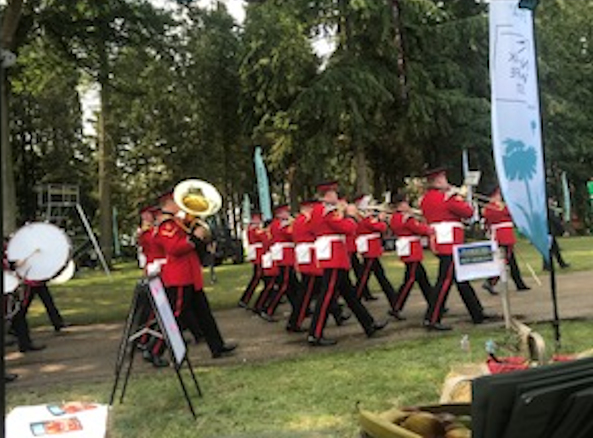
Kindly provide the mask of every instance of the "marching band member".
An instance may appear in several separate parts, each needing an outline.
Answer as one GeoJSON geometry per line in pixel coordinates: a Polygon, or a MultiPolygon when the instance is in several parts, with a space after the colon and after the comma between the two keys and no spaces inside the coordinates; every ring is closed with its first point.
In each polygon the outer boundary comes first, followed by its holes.
{"type": "Polygon", "coordinates": [[[380,261],[383,251],[382,235],[387,229],[386,214],[383,212],[379,212],[376,218],[373,214],[366,215],[358,224],[358,236],[356,240],[357,251],[362,255],[364,261],[362,275],[356,286],[356,292],[359,299],[362,295],[364,289],[367,285],[372,272],[377,279],[390,304],[393,313],[395,311],[396,293],[389,279],[386,277],[384,269],[380,261]]]}
{"type": "Polygon", "coordinates": [[[311,226],[311,217],[313,206],[318,203],[315,201],[302,201],[300,207],[300,213],[296,218],[293,224],[293,237],[295,244],[295,265],[296,269],[301,275],[303,293],[299,295],[296,306],[294,307],[286,329],[290,332],[303,332],[302,324],[308,313],[311,301],[314,295],[318,294],[321,284],[323,274],[323,270],[318,266],[315,251],[315,233],[311,226]]]}
{"type": "MultiPolygon", "coordinates": [[[[356,242],[359,235],[359,228],[358,226],[355,232],[347,235],[347,248],[350,255],[351,266],[356,278],[356,284],[362,284],[362,288],[359,292],[357,288],[357,295],[359,299],[364,299],[367,301],[374,301],[378,299],[377,297],[371,294],[368,285],[368,281],[364,282],[361,281],[363,277],[364,265],[360,260],[356,242]]],[[[370,196],[360,195],[354,199],[353,203],[356,207],[357,210],[355,215],[350,217],[358,223],[363,220],[362,209],[367,207],[370,196]]]]}
{"type": "Polygon", "coordinates": [[[142,209],[140,213],[141,217],[141,224],[138,233],[137,239],[139,250],[139,264],[144,270],[145,275],[153,275],[160,273],[160,268],[166,261],[166,257],[161,248],[154,243],[154,238],[158,229],[157,225],[157,218],[160,214],[159,208],[155,206],[149,206],[142,209]]]}
{"type": "Polygon", "coordinates": [[[253,265],[253,272],[252,277],[246,289],[238,302],[238,306],[244,308],[248,308],[249,303],[255,291],[263,276],[262,262],[263,248],[262,235],[265,233],[262,229],[262,217],[260,212],[252,212],[250,224],[248,225],[247,234],[248,247],[247,252],[247,258],[253,265]]]}
{"type": "Polygon", "coordinates": [[[423,249],[421,241],[421,236],[430,236],[435,233],[430,227],[416,219],[412,214],[412,209],[405,195],[401,194],[395,196],[393,203],[396,210],[391,217],[390,224],[391,229],[397,238],[396,245],[396,250],[399,257],[405,264],[406,268],[404,280],[399,289],[394,309],[391,313],[396,319],[405,320],[401,313],[416,281],[420,287],[425,300],[428,305],[433,294],[431,286],[428,279],[426,271],[422,263],[423,257],[423,249]]]}
{"type": "MultiPolygon", "coordinates": [[[[524,282],[514,254],[514,247],[516,240],[512,218],[508,209],[502,198],[501,192],[499,186],[495,185],[489,192],[490,200],[483,209],[482,214],[490,234],[491,239],[495,240],[500,247],[504,249],[506,261],[510,268],[511,276],[516,286],[518,291],[525,291],[530,289],[524,282]]],[[[487,290],[492,294],[497,294],[494,288],[500,278],[496,277],[488,280],[484,282],[483,288],[487,290]]]]}
{"type": "Polygon", "coordinates": [[[290,207],[286,204],[275,207],[274,212],[275,216],[270,226],[273,241],[271,250],[274,262],[278,265],[280,270],[279,277],[279,288],[270,301],[265,310],[269,318],[273,316],[283,296],[286,294],[294,310],[297,305],[297,300],[300,290],[300,284],[296,276],[294,268],[295,261],[292,221],[290,214],[290,207]]]}
{"type": "Polygon", "coordinates": [[[322,293],[317,301],[315,310],[309,332],[308,343],[313,346],[322,346],[335,345],[337,341],[323,337],[323,331],[327,321],[328,313],[338,293],[340,293],[369,337],[386,326],[387,322],[377,323],[358,299],[348,276],[348,272],[351,266],[346,244],[346,235],[353,232],[357,226],[355,221],[345,216],[342,208],[339,204],[337,181],[317,185],[317,191],[322,197],[323,202],[315,205],[311,214],[311,223],[316,235],[315,249],[319,267],[324,270],[322,293]]]}
{"type": "Polygon", "coordinates": [[[202,266],[197,251],[205,234],[205,229],[198,227],[188,233],[176,215],[180,212],[180,208],[174,201],[171,190],[160,197],[159,201],[162,212],[165,217],[159,225],[155,240],[157,245],[161,247],[166,255],[167,261],[161,268],[161,279],[165,287],[174,311],[174,315],[179,318],[183,326],[188,327],[196,339],[203,333],[213,358],[217,358],[236,349],[236,344],[228,344],[224,342],[210,308],[208,300],[203,290],[202,266]]]}
{"type": "Polygon", "coordinates": [[[425,172],[429,186],[420,204],[422,212],[428,223],[436,231],[432,242],[433,250],[439,259],[439,275],[432,299],[425,317],[425,324],[428,329],[442,331],[451,330],[451,327],[441,324],[441,318],[451,286],[455,282],[463,301],[471,316],[472,320],[475,324],[481,324],[486,318],[482,306],[473,288],[469,282],[456,282],[452,253],[454,245],[464,243],[464,227],[461,221],[473,217],[473,208],[451,189],[446,176],[446,169],[438,168],[425,172]]]}
{"type": "Polygon", "coordinates": [[[277,280],[280,271],[278,266],[274,263],[271,251],[272,243],[272,237],[270,229],[271,220],[263,224],[262,233],[260,236],[262,244],[262,269],[264,281],[264,288],[260,294],[253,308],[253,311],[269,322],[275,322],[275,320],[264,311],[269,302],[270,297],[276,293],[277,284],[277,280]]]}

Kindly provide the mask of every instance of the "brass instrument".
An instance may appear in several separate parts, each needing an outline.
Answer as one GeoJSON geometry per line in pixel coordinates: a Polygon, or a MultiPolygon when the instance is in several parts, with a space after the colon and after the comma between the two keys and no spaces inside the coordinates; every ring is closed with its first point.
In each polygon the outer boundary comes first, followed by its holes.
{"type": "Polygon", "coordinates": [[[187,215],[184,222],[188,225],[187,232],[193,232],[194,227],[200,227],[205,229],[208,235],[212,232],[205,219],[217,213],[222,206],[222,197],[216,188],[208,182],[196,179],[188,179],[178,184],[175,188],[173,194],[174,201],[183,212],[187,215]]]}

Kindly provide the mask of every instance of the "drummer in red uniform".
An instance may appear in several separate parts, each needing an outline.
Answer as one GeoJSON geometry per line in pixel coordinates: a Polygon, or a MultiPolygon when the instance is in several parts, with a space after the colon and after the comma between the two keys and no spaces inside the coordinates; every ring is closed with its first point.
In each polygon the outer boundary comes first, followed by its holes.
{"type": "Polygon", "coordinates": [[[265,233],[262,229],[262,217],[260,212],[254,211],[251,215],[251,220],[247,230],[247,240],[248,244],[247,249],[247,258],[253,265],[253,273],[250,281],[239,301],[237,306],[244,308],[248,308],[250,300],[251,300],[254,293],[263,277],[262,261],[263,251],[263,245],[262,238],[265,233]]]}
{"type": "Polygon", "coordinates": [[[396,210],[391,216],[390,225],[392,231],[397,238],[396,245],[396,251],[401,260],[405,263],[406,268],[404,280],[399,289],[395,306],[391,314],[397,319],[402,320],[406,319],[401,314],[406,302],[415,283],[419,285],[428,306],[433,293],[424,267],[422,263],[423,257],[423,249],[421,239],[424,236],[430,236],[435,233],[430,227],[413,216],[411,207],[406,196],[402,194],[399,194],[394,197],[393,204],[396,210]]]}
{"type": "Polygon", "coordinates": [[[290,207],[286,204],[275,207],[274,212],[275,218],[271,221],[270,229],[272,237],[272,244],[271,251],[273,260],[278,266],[280,270],[278,283],[280,287],[271,299],[265,311],[267,317],[262,315],[265,319],[273,317],[282,297],[286,294],[294,310],[297,305],[297,300],[300,294],[301,286],[296,276],[294,266],[295,262],[294,245],[292,234],[293,230],[292,225],[293,219],[290,214],[290,207]]]}
{"type": "Polygon", "coordinates": [[[344,205],[339,205],[338,186],[337,182],[328,182],[317,185],[317,190],[322,198],[322,202],[314,206],[311,215],[311,225],[316,235],[315,250],[319,267],[324,270],[322,292],[317,302],[309,332],[308,343],[314,346],[322,346],[335,345],[337,341],[323,337],[323,331],[327,321],[328,313],[339,292],[362,326],[367,336],[371,336],[377,331],[385,327],[386,322],[376,323],[368,311],[358,299],[348,276],[350,261],[346,245],[346,235],[354,231],[358,225],[354,220],[345,216],[351,209],[344,205]]]}
{"type": "MultiPolygon", "coordinates": [[[[490,199],[488,204],[483,208],[482,215],[484,219],[491,238],[497,242],[499,246],[504,249],[506,260],[510,268],[511,276],[516,286],[518,291],[525,291],[530,289],[523,281],[520,270],[514,255],[514,247],[516,240],[512,218],[508,209],[502,198],[501,192],[499,186],[495,185],[489,192],[490,199]]],[[[488,280],[483,284],[483,288],[487,290],[492,294],[496,294],[494,287],[500,278],[496,277],[488,280]]]]}
{"type": "Polygon", "coordinates": [[[433,250],[439,259],[439,276],[434,290],[434,294],[425,317],[425,324],[428,329],[441,331],[452,330],[449,326],[442,325],[441,320],[451,286],[455,282],[464,303],[469,312],[474,323],[479,324],[483,322],[485,318],[482,305],[477,297],[473,288],[469,282],[456,282],[455,272],[452,254],[453,246],[464,242],[464,227],[462,220],[472,218],[474,209],[467,203],[450,186],[444,168],[436,168],[425,173],[429,187],[421,201],[420,206],[424,217],[435,232],[432,243],[433,250]]]}
{"type": "Polygon", "coordinates": [[[374,274],[382,289],[385,294],[393,312],[395,311],[396,295],[395,291],[391,283],[385,274],[380,258],[383,254],[383,243],[382,236],[387,230],[386,213],[378,211],[376,206],[372,211],[362,218],[358,224],[356,243],[358,253],[362,255],[364,261],[363,266],[362,274],[356,286],[356,292],[359,299],[363,296],[364,287],[367,287],[371,272],[374,274]]]}

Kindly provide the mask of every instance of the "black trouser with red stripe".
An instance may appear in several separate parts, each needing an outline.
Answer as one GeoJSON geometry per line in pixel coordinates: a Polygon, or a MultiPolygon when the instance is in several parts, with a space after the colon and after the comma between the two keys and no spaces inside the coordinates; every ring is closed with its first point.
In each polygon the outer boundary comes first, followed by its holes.
{"type": "Polygon", "coordinates": [[[261,264],[253,264],[253,274],[249,283],[243,294],[240,299],[240,302],[244,303],[247,306],[252,298],[253,295],[258,285],[263,277],[263,270],[261,264]]]}
{"type": "Polygon", "coordinates": [[[271,297],[275,295],[275,289],[277,286],[277,277],[265,276],[264,279],[264,288],[257,299],[253,310],[257,313],[263,312],[269,302],[271,297]]]}
{"type": "Polygon", "coordinates": [[[301,286],[296,276],[295,268],[291,266],[280,266],[280,272],[279,278],[280,283],[278,291],[273,295],[265,310],[269,316],[273,316],[283,296],[286,294],[293,308],[293,309],[299,305],[297,301],[300,294],[300,290],[301,286]]]}
{"type": "Polygon", "coordinates": [[[63,327],[64,323],[63,319],[54,303],[53,298],[46,284],[45,283],[38,285],[26,285],[23,300],[21,304],[25,317],[27,313],[32,301],[37,294],[41,300],[45,307],[50,320],[55,329],[58,330],[63,327]]]}
{"type": "Polygon", "coordinates": [[[308,274],[302,274],[302,282],[301,282],[303,290],[297,300],[297,304],[294,308],[289,319],[288,327],[295,329],[300,329],[304,320],[307,316],[311,301],[314,296],[319,294],[319,290],[322,284],[322,277],[308,274]]]}
{"type": "MultiPolygon", "coordinates": [[[[356,284],[360,283],[363,273],[363,265],[360,260],[357,253],[351,253],[350,258],[351,266],[356,278],[356,284]]],[[[373,298],[368,287],[368,282],[362,290],[362,294],[359,299],[362,297],[366,299],[373,298]]]]}
{"type": "Polygon", "coordinates": [[[223,340],[213,315],[206,295],[203,290],[195,290],[191,297],[191,308],[197,320],[199,329],[203,335],[212,353],[216,353],[220,352],[224,344],[223,340]]]}
{"type": "MultiPolygon", "coordinates": [[[[166,293],[168,298],[174,315],[181,330],[188,328],[196,340],[202,335],[201,327],[192,308],[192,296],[195,294],[193,285],[187,285],[183,286],[174,286],[166,288],[166,293]]],[[[164,352],[165,344],[163,340],[159,338],[154,344],[151,350],[154,355],[160,355],[164,352]]]]}
{"type": "Polygon", "coordinates": [[[394,310],[398,312],[402,311],[409,297],[411,291],[416,281],[420,287],[425,300],[428,306],[430,303],[431,298],[433,295],[433,291],[428,279],[427,274],[423,265],[420,261],[415,262],[405,262],[406,268],[403,284],[402,284],[399,289],[395,305],[394,310]]]}
{"type": "Polygon", "coordinates": [[[333,269],[325,269],[322,282],[322,293],[317,301],[315,310],[309,332],[309,336],[318,339],[323,338],[323,331],[327,322],[328,314],[331,310],[334,300],[340,293],[356,317],[366,333],[370,332],[374,323],[374,319],[357,297],[348,275],[348,270],[332,268],[333,269]]]}
{"type": "Polygon", "coordinates": [[[385,274],[383,266],[378,258],[364,258],[362,274],[356,286],[356,294],[359,299],[363,296],[365,287],[367,288],[371,272],[375,275],[392,308],[395,309],[396,295],[395,291],[391,283],[385,274]]]}
{"type": "Polygon", "coordinates": [[[469,282],[457,282],[455,278],[455,270],[452,255],[437,255],[440,261],[439,268],[439,275],[437,283],[425,317],[425,320],[430,324],[440,323],[441,319],[452,284],[455,282],[464,303],[469,312],[474,323],[481,323],[484,318],[482,305],[477,297],[473,288],[469,282]]]}
{"type": "MultiPolygon", "coordinates": [[[[506,260],[510,268],[511,277],[516,285],[517,289],[522,289],[527,288],[522,278],[520,270],[515,257],[513,247],[511,246],[501,245],[505,250],[506,260]]],[[[498,284],[499,278],[500,277],[496,277],[489,280],[492,285],[498,284]]]]}

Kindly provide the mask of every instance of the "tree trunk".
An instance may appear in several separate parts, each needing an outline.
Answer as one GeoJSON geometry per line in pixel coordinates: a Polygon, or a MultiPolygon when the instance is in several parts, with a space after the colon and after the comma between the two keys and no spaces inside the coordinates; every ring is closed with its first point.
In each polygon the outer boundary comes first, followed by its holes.
{"type": "Polygon", "coordinates": [[[98,148],[99,182],[99,221],[100,245],[105,257],[107,264],[111,265],[113,254],[113,238],[112,215],[111,190],[111,182],[113,173],[114,153],[113,142],[109,135],[110,112],[109,65],[106,46],[103,43],[99,50],[101,59],[99,76],[101,109],[98,121],[98,130],[97,134],[98,148]]]}
{"type": "Polygon", "coordinates": [[[365,152],[364,148],[361,144],[357,142],[355,148],[355,154],[354,161],[356,176],[356,188],[357,194],[370,194],[369,170],[365,152]]]}
{"type": "MultiPolygon", "coordinates": [[[[10,85],[4,68],[0,68],[0,110],[1,114],[0,121],[0,157],[2,164],[1,168],[2,176],[2,193],[3,235],[7,236],[16,229],[17,206],[16,205],[16,186],[14,174],[14,165],[10,135],[9,109],[10,85]]],[[[0,38],[0,49],[15,50],[15,44],[14,39],[21,17],[23,4],[23,0],[9,0],[4,10],[0,38]]]]}
{"type": "Polygon", "coordinates": [[[12,153],[12,147],[10,139],[9,125],[8,106],[10,93],[9,90],[9,82],[5,75],[5,69],[0,67],[1,97],[0,95],[1,115],[0,127],[1,133],[1,145],[2,179],[3,203],[2,207],[3,213],[3,235],[7,236],[16,229],[16,218],[17,214],[16,197],[16,186],[14,174],[14,163],[12,153]]]}
{"type": "Polygon", "coordinates": [[[407,80],[406,71],[405,54],[403,38],[403,29],[401,17],[401,13],[400,0],[392,0],[392,12],[394,28],[394,44],[397,50],[398,66],[398,73],[401,91],[400,92],[402,103],[406,104],[408,99],[407,80]]]}

